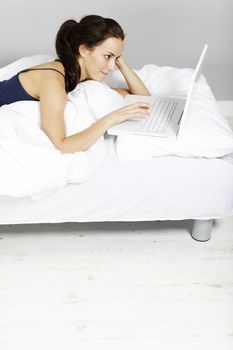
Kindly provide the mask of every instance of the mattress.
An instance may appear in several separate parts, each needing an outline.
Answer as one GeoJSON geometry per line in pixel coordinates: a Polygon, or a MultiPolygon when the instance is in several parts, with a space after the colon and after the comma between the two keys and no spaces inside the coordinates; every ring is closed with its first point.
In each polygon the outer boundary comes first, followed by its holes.
{"type": "Polygon", "coordinates": [[[116,155],[116,137],[106,135],[105,138],[107,150],[105,160],[93,177],[84,183],[78,184],[71,184],[37,201],[33,201],[30,197],[16,198],[5,196],[0,196],[0,224],[43,223],[82,222],[115,221],[143,221],[166,220],[201,219],[220,218],[233,215],[233,160],[230,156],[209,159],[205,158],[193,158],[173,156],[164,156],[144,160],[119,162],[116,155]]]}

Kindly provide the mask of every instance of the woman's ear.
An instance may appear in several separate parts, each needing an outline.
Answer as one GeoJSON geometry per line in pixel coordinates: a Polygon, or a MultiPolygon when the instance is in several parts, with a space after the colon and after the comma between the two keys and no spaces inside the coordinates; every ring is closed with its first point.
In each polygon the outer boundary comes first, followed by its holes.
{"type": "Polygon", "coordinates": [[[89,51],[89,49],[83,44],[82,43],[79,47],[79,54],[82,58],[86,56],[89,51]]]}

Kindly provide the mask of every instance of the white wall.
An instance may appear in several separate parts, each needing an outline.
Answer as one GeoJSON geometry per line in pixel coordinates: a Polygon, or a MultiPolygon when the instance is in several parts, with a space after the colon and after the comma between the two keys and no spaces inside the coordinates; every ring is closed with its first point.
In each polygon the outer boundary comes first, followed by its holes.
{"type": "Polygon", "coordinates": [[[138,2],[134,0],[42,0],[38,1],[32,0],[2,0],[0,7],[0,67],[20,57],[40,53],[54,53],[54,38],[61,23],[68,18],[74,18],[78,20],[83,16],[89,14],[97,14],[116,19],[123,27],[128,36],[125,47],[125,56],[132,67],[138,68],[147,63],[180,67],[194,67],[204,43],[209,43],[209,48],[204,73],[217,99],[226,100],[233,100],[233,48],[232,44],[233,22],[233,0],[145,0],[138,2]]]}

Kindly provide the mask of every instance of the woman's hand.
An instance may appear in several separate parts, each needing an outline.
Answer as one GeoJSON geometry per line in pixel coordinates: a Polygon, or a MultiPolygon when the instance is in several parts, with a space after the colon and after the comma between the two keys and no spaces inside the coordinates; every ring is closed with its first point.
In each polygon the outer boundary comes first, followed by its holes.
{"type": "Polygon", "coordinates": [[[124,77],[128,86],[129,90],[131,94],[149,96],[151,95],[149,91],[143,82],[130,66],[127,64],[122,56],[121,56],[115,61],[116,65],[124,77]]]}
{"type": "Polygon", "coordinates": [[[120,57],[116,59],[115,63],[119,70],[120,70],[122,64],[123,65],[125,63],[124,59],[121,55],[120,57]]]}
{"type": "Polygon", "coordinates": [[[112,112],[105,116],[109,123],[108,129],[109,128],[120,123],[132,118],[144,118],[148,116],[151,105],[147,103],[138,102],[138,103],[131,104],[123,107],[113,112],[112,112]]]}

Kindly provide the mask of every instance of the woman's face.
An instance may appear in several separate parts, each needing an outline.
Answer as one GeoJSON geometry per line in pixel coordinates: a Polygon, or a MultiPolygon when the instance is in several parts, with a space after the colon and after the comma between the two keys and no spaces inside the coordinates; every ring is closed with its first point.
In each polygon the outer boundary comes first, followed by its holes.
{"type": "Polygon", "coordinates": [[[93,49],[86,48],[83,44],[79,47],[80,57],[78,58],[81,68],[81,80],[90,79],[98,81],[103,81],[110,72],[114,70],[115,64],[116,59],[120,57],[122,53],[123,49],[123,41],[118,38],[112,37],[107,39],[98,46],[93,49]]]}

